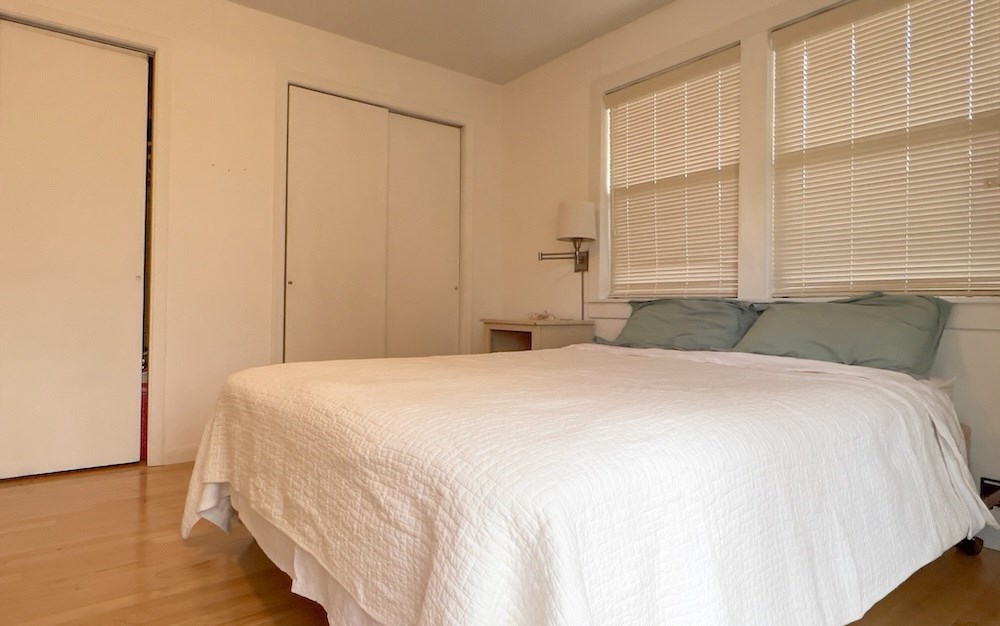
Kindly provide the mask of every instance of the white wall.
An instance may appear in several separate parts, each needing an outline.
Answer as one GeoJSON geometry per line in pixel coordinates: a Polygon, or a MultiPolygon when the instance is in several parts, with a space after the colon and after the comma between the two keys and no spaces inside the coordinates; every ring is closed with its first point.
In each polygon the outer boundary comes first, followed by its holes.
{"type": "Polygon", "coordinates": [[[150,362],[150,461],[156,465],[192,459],[224,377],[235,370],[279,361],[281,265],[285,88],[288,79],[411,112],[466,125],[463,140],[463,342],[468,350],[479,338],[477,319],[500,308],[499,278],[500,241],[494,236],[500,200],[501,138],[500,91],[498,86],[218,0],[0,0],[0,13],[155,50],[152,330],[150,362]]]}
{"type": "MultiPolygon", "coordinates": [[[[582,199],[601,200],[601,129],[600,96],[603,91],[740,41],[744,67],[743,129],[741,139],[741,240],[765,242],[767,238],[768,86],[768,29],[831,4],[829,0],[677,0],[664,8],[603,37],[597,39],[504,86],[504,271],[502,316],[519,317],[545,309],[561,317],[578,316],[579,281],[568,262],[537,262],[536,252],[568,249],[568,245],[554,240],[556,207],[561,200],[582,199]]],[[[1000,369],[995,355],[1000,354],[1000,304],[994,301],[957,305],[944,336],[934,374],[956,378],[955,397],[961,419],[973,428],[972,473],[1000,478],[1000,369]]],[[[596,318],[598,335],[615,337],[629,311],[625,304],[600,299],[601,257],[599,249],[588,273],[588,317],[596,318]]],[[[768,298],[766,243],[740,250],[740,297],[763,300],[768,298]]],[[[1000,533],[983,532],[990,546],[1000,548],[1000,533]]]]}

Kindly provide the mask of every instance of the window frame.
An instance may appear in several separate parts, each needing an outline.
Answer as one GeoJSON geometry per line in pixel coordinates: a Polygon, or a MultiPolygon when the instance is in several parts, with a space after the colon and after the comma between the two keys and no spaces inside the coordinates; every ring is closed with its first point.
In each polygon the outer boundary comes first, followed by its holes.
{"type": "MultiPolygon", "coordinates": [[[[902,46],[900,38],[914,0],[854,0],[770,30],[773,75],[787,77],[784,109],[771,102],[771,122],[785,129],[785,135],[774,134],[771,164],[774,185],[780,173],[795,191],[781,207],[777,190],[771,208],[774,226],[770,235],[774,247],[768,273],[775,284],[770,294],[774,299],[833,298],[881,290],[960,298],[1000,296],[996,256],[983,247],[997,235],[988,182],[996,177],[969,179],[966,173],[995,163],[1000,153],[989,148],[999,129],[993,91],[977,105],[977,117],[971,118],[972,99],[940,97],[941,87],[927,80],[914,82],[914,104],[907,99],[889,100],[894,114],[884,115],[884,90],[871,91],[873,76],[892,76],[887,89],[909,87],[909,75],[947,67],[957,70],[967,65],[966,56],[945,56],[937,46],[902,46]],[[941,225],[962,226],[971,236],[963,244],[980,250],[971,263],[992,260],[991,274],[963,273],[970,263],[961,256],[963,242],[941,236],[941,225]],[[857,189],[862,198],[852,203],[841,192],[827,197],[840,210],[832,220],[816,212],[832,189],[821,176],[824,169],[857,189]],[[812,86],[818,81],[849,81],[852,89],[820,90],[821,98],[807,109],[795,90],[812,86]],[[860,70],[854,75],[854,48],[834,49],[854,33],[856,24],[859,39],[874,31],[886,37],[859,47],[860,70]],[[836,244],[811,219],[815,217],[859,238],[857,246],[836,244]],[[882,220],[878,206],[897,216],[887,228],[854,226],[853,220],[882,220]],[[776,246],[783,234],[813,247],[789,248],[783,257],[776,246]],[[907,234],[929,241],[912,252],[906,247],[907,234]],[[886,204],[883,188],[895,187],[900,198],[886,204]],[[790,220],[802,227],[778,232],[778,223],[790,220]],[[981,185],[988,190],[973,203],[972,191],[981,185]],[[889,248],[894,256],[886,260],[875,248],[889,248]],[[913,191],[929,184],[936,185],[928,195],[913,191]],[[812,59],[807,52],[817,46],[824,56],[812,59]],[[829,279],[808,281],[807,277],[818,272],[829,279]],[[909,182],[911,150],[914,156],[913,182],[909,182]],[[928,262],[937,259],[942,264],[927,272],[928,262]],[[850,108],[835,106],[838,99],[849,101],[850,108]],[[823,69],[819,73],[805,69],[815,63],[823,69]],[[906,170],[907,177],[893,176],[893,170],[906,170]],[[955,175],[943,180],[942,166],[955,175]],[[910,54],[925,61],[910,65],[910,54]],[[915,217],[902,219],[911,205],[915,217]],[[964,219],[949,222],[948,213],[964,219]],[[855,122],[855,105],[862,112],[855,122]],[[955,159],[968,153],[970,161],[955,159]],[[820,116],[802,113],[816,109],[820,116]],[[821,177],[809,187],[817,171],[821,177]],[[872,180],[884,181],[873,188],[872,180]]],[[[914,44],[923,33],[948,34],[944,45],[964,47],[961,26],[972,17],[962,1],[945,6],[926,0],[916,3],[912,19],[947,23],[948,30],[914,30],[914,44]]],[[[995,5],[986,12],[995,19],[998,9],[995,5]]],[[[986,53],[998,46],[989,38],[986,53]]],[[[991,84],[980,79],[975,90],[991,84]]],[[[994,61],[988,77],[992,77],[997,65],[994,61]]]]}
{"type": "MultiPolygon", "coordinates": [[[[614,231],[612,198],[614,191],[612,180],[614,173],[612,167],[612,108],[630,102],[639,102],[651,95],[725,71],[735,65],[737,82],[735,123],[737,127],[743,122],[739,109],[743,101],[739,82],[742,78],[739,43],[734,43],[614,89],[604,95],[607,153],[606,165],[608,229],[606,229],[609,254],[612,248],[614,231]]],[[[739,219],[739,192],[738,187],[740,175],[739,149],[740,137],[736,134],[736,161],[714,168],[693,169],[680,174],[653,177],[638,184],[660,190],[697,190],[698,184],[678,183],[692,177],[700,181],[711,179],[724,183],[728,180],[735,180],[735,205],[733,213],[734,225],[733,232],[724,234],[722,238],[734,237],[736,267],[733,272],[734,290],[738,289],[739,219]]],[[[623,298],[678,297],[710,297],[714,295],[736,296],[734,294],[697,294],[698,288],[690,289],[678,281],[663,281],[662,285],[673,284],[678,285],[677,289],[653,294],[643,293],[641,288],[630,294],[627,284],[620,289],[623,293],[611,297],[623,298]],[[688,291],[688,295],[681,295],[678,291],[688,291]]],[[[703,283],[711,275],[728,276],[724,265],[715,266],[714,259],[707,272],[695,269],[694,273],[703,283]]],[[[609,258],[608,294],[614,289],[613,258],[609,258]]],[[[686,233],[687,227],[668,231],[674,235],[686,233]]],[[[684,202],[684,208],[697,208],[684,202]]],[[[700,243],[706,243],[710,238],[706,237],[700,243]]],[[[680,125],[687,130],[687,123],[680,125]]],[[[696,218],[701,214],[694,212],[696,218]]],[[[726,253],[720,249],[721,256],[726,253]]],[[[727,204],[720,204],[721,209],[727,204]]]]}
{"type": "MultiPolygon", "coordinates": [[[[783,3],[756,13],[750,18],[726,24],[640,61],[620,67],[592,81],[590,85],[589,125],[590,130],[589,193],[598,203],[600,225],[598,239],[593,245],[597,249],[596,263],[587,279],[590,283],[588,309],[595,318],[623,318],[628,316],[628,297],[610,297],[609,186],[609,130],[604,98],[607,92],[725,47],[739,43],[741,50],[741,105],[739,204],[738,299],[762,302],[776,300],[772,295],[770,270],[772,185],[771,151],[772,71],[770,33],[774,30],[830,10],[851,0],[801,0],[795,3],[783,3]]],[[[944,296],[946,300],[958,303],[1000,303],[1000,296],[944,296]]],[[[826,297],[781,298],[791,301],[829,301],[826,297]]]]}

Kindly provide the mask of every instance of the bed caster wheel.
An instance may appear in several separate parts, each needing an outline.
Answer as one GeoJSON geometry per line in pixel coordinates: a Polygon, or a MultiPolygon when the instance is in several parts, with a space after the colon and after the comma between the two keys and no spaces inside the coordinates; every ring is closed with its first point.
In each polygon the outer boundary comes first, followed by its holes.
{"type": "Polygon", "coordinates": [[[974,538],[961,540],[956,546],[957,549],[964,554],[972,556],[979,555],[983,548],[983,540],[979,537],[972,537],[974,538]]]}

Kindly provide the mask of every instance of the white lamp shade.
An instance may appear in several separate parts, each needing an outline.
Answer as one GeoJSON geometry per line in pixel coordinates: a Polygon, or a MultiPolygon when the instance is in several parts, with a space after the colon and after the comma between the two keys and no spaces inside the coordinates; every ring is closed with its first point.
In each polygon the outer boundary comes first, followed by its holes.
{"type": "Polygon", "coordinates": [[[596,217],[596,211],[594,203],[585,201],[560,202],[558,209],[557,239],[563,241],[571,241],[575,239],[590,241],[595,241],[597,236],[596,217]]]}

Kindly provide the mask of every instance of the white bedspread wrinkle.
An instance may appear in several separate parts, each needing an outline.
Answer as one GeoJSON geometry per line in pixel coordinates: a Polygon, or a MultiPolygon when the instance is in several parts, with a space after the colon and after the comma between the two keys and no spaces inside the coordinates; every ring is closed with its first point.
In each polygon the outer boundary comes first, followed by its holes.
{"type": "Polygon", "coordinates": [[[657,624],[842,624],[859,617],[877,600],[957,541],[995,522],[979,500],[962,458],[964,446],[952,405],[944,394],[903,374],[851,366],[746,354],[662,351],[581,345],[555,350],[482,355],[287,364],[246,370],[229,378],[199,451],[183,522],[185,536],[201,515],[225,526],[230,488],[318,560],[376,621],[394,625],[467,625],[593,626],[657,624]]]}

